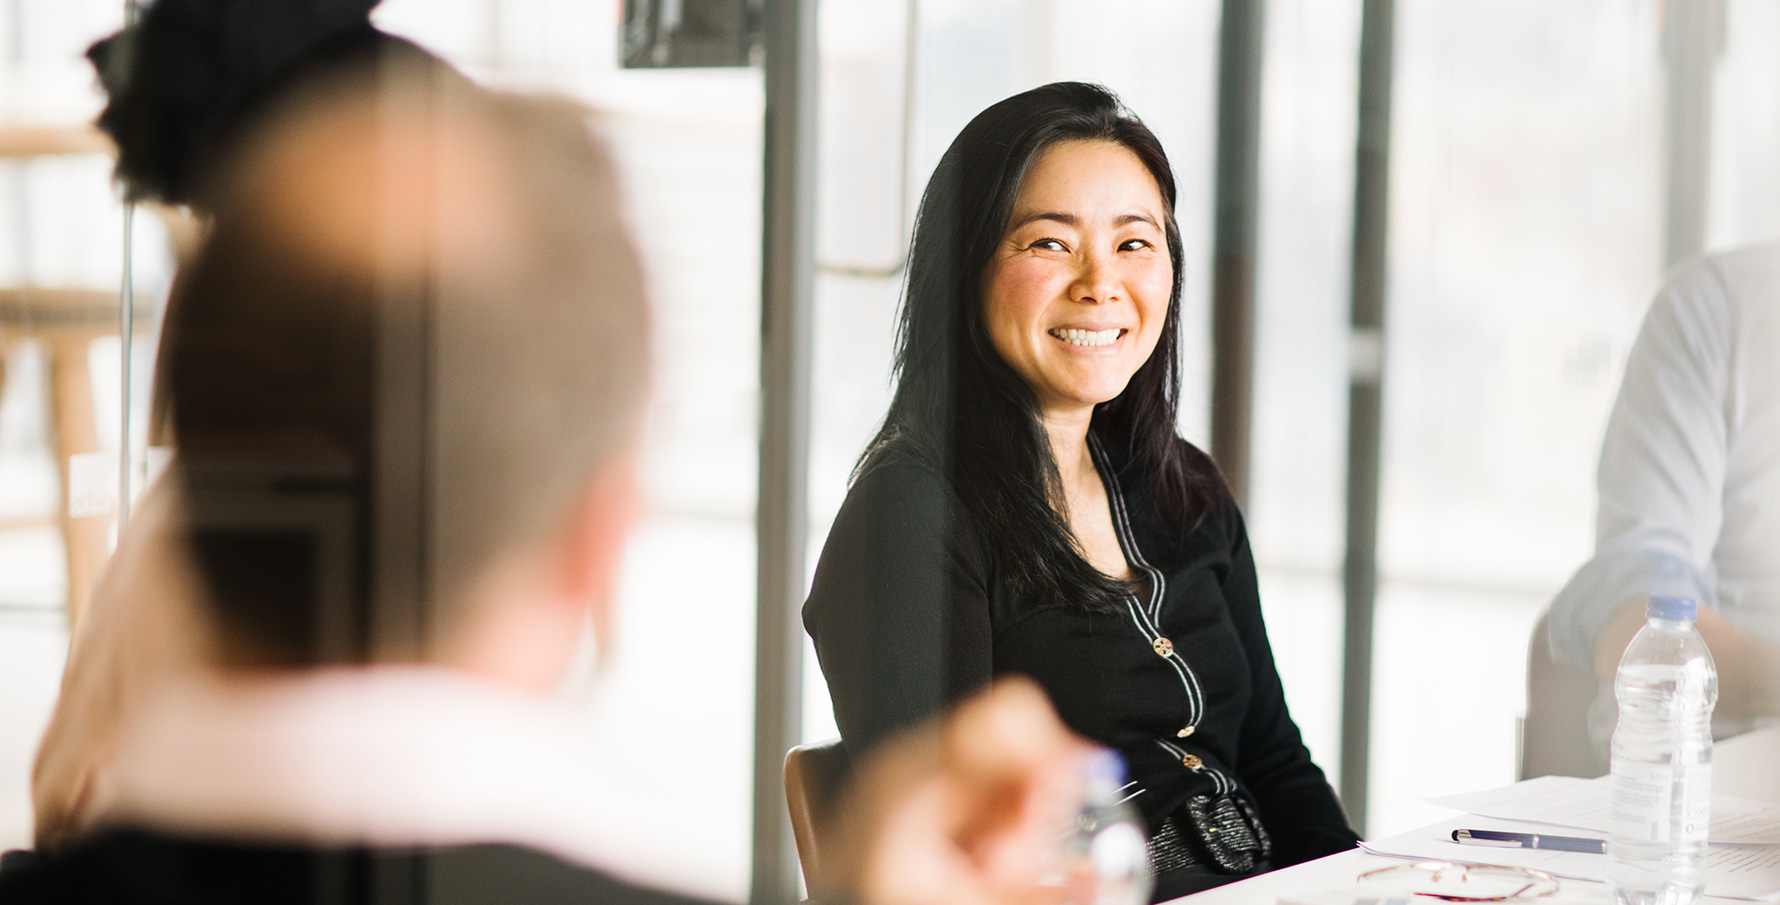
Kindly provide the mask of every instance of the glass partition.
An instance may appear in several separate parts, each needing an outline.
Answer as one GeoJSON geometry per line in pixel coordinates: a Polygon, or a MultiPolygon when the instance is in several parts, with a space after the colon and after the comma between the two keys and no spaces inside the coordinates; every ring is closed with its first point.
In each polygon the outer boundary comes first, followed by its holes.
{"type": "MultiPolygon", "coordinates": [[[[1368,834],[1384,834],[1427,821],[1424,797],[1512,782],[1529,632],[1539,612],[1591,549],[1594,461],[1628,348],[1661,275],[1663,57],[1660,0],[1398,1],[1381,550],[1368,834]]],[[[751,807],[751,767],[759,388],[762,83],[757,69],[620,70],[615,5],[569,0],[384,0],[376,19],[494,85],[558,93],[584,105],[617,154],[655,305],[657,369],[643,455],[647,505],[627,553],[616,653],[567,688],[607,746],[596,769],[652,795],[651,808],[593,815],[674,854],[684,867],[662,883],[732,900],[746,895],[751,807]]],[[[159,315],[190,220],[146,205],[134,211],[129,242],[106,145],[87,127],[102,102],[81,52],[123,21],[119,0],[0,0],[0,825],[0,849],[29,844],[29,760],[55,695],[72,621],[113,540],[122,502],[151,484],[161,456],[150,391],[159,315]],[[119,291],[129,274],[133,339],[121,340],[119,291]]],[[[973,114],[1007,95],[1060,78],[1104,82],[1155,129],[1175,164],[1185,253],[1183,434],[1208,446],[1213,165],[1219,8],[1217,0],[960,0],[924,3],[828,0],[821,4],[820,168],[808,562],[811,570],[860,454],[887,407],[902,262],[919,193],[942,151],[973,114]]],[[[1248,517],[1275,657],[1309,749],[1332,778],[1339,767],[1348,295],[1359,3],[1271,0],[1266,7],[1252,485],[1248,517]]],[[[1707,245],[1717,250],[1780,237],[1780,14],[1765,0],[1730,0],[1715,85],[1707,245]]],[[[804,738],[836,734],[814,655],[806,656],[804,738]]]]}

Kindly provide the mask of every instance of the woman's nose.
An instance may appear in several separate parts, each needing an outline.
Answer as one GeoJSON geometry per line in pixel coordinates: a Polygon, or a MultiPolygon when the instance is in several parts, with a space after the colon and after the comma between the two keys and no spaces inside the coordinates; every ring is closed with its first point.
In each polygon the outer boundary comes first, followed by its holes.
{"type": "Polygon", "coordinates": [[[1088,252],[1081,257],[1078,271],[1071,295],[1076,301],[1086,303],[1103,303],[1118,299],[1120,291],[1114,263],[1108,255],[1098,252],[1088,252]]]}

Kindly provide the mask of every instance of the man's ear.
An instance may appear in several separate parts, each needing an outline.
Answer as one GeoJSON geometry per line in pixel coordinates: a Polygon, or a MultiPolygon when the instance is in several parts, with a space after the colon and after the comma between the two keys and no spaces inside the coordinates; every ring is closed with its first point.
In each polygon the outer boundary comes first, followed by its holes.
{"type": "Polygon", "coordinates": [[[633,449],[601,466],[584,489],[570,517],[562,566],[565,596],[584,605],[592,621],[602,660],[609,651],[612,634],[613,601],[627,535],[642,506],[637,471],[637,452],[633,449]]]}

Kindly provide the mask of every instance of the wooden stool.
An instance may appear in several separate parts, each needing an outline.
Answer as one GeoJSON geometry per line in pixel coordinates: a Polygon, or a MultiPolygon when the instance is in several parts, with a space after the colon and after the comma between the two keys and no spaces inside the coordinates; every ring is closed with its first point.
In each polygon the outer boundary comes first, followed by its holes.
{"type": "MultiPolygon", "coordinates": [[[[68,584],[68,613],[71,629],[87,600],[106,554],[109,517],[102,515],[76,517],[69,512],[70,457],[99,450],[88,351],[94,338],[119,334],[119,293],[117,289],[59,288],[28,286],[0,287],[0,344],[30,340],[39,342],[49,374],[49,417],[52,442],[62,486],[58,518],[66,549],[68,584]]],[[[42,158],[114,153],[112,142],[102,133],[89,127],[0,126],[0,159],[19,161],[42,158]]],[[[4,383],[4,362],[0,359],[0,388],[4,383]]],[[[150,314],[138,306],[138,317],[150,314]]]]}
{"type": "MultiPolygon", "coordinates": [[[[99,450],[88,350],[94,338],[118,333],[118,293],[103,289],[0,288],[0,342],[38,341],[49,374],[49,428],[61,483],[59,522],[66,547],[68,582],[68,609],[71,628],[89,596],[97,574],[106,556],[108,515],[74,516],[68,508],[71,456],[99,450]]],[[[4,386],[4,366],[0,363],[0,387],[4,386]]],[[[138,316],[147,317],[150,313],[138,307],[138,316]]]]}

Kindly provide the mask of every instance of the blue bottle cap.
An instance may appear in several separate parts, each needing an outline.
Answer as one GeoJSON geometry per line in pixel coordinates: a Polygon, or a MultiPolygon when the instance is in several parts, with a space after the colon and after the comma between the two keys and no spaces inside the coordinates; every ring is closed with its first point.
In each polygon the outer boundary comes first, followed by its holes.
{"type": "Polygon", "coordinates": [[[1657,618],[1667,620],[1692,622],[1696,617],[1696,602],[1690,598],[1664,594],[1653,594],[1648,598],[1647,609],[1647,618],[1657,618]]]}
{"type": "Polygon", "coordinates": [[[1091,753],[1084,759],[1083,766],[1086,777],[1091,787],[1103,787],[1113,789],[1121,788],[1126,782],[1126,770],[1124,760],[1118,752],[1102,748],[1091,753]]]}

